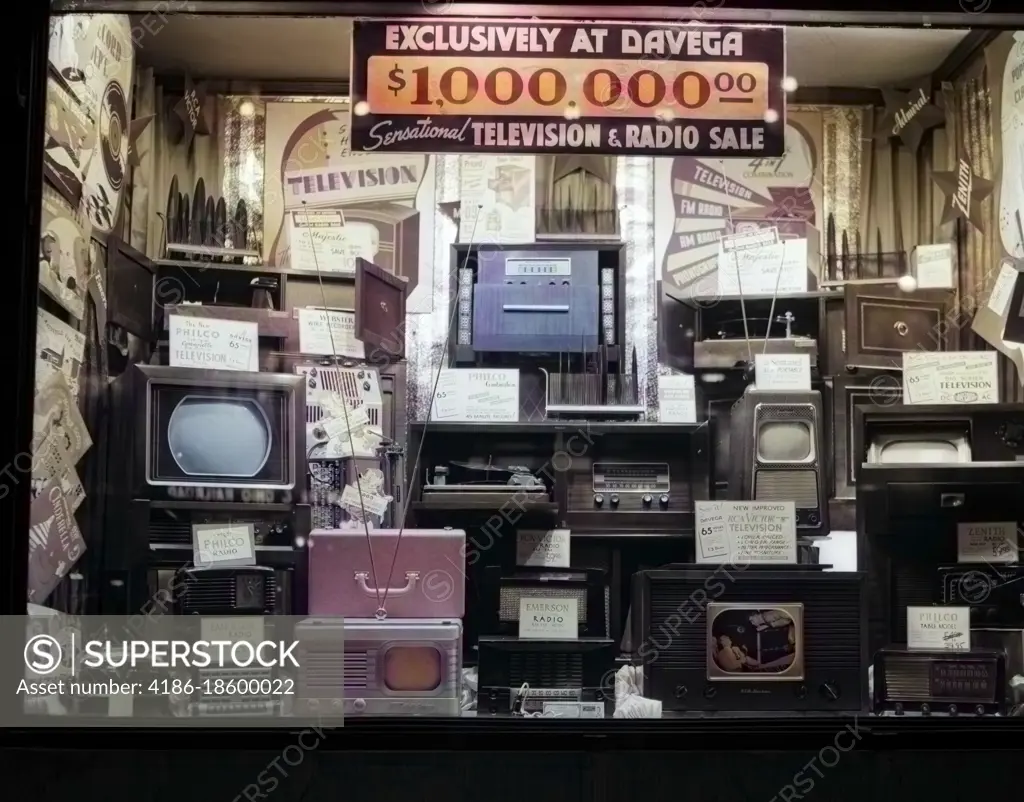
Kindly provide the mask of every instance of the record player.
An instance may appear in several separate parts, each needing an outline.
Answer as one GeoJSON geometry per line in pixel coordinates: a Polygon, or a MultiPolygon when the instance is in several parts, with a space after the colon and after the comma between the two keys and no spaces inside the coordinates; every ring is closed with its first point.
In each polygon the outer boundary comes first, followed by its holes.
{"type": "Polygon", "coordinates": [[[669,366],[686,371],[699,370],[719,371],[746,367],[757,353],[776,354],[808,354],[812,369],[817,366],[822,335],[820,300],[824,293],[810,293],[777,297],[757,295],[715,298],[679,297],[666,293],[662,305],[661,339],[664,352],[658,356],[669,366]]]}
{"type": "Polygon", "coordinates": [[[549,492],[544,482],[525,466],[463,461],[453,461],[445,465],[437,465],[429,473],[427,481],[423,487],[423,494],[478,493],[507,493],[511,491],[545,498],[549,492]]]}

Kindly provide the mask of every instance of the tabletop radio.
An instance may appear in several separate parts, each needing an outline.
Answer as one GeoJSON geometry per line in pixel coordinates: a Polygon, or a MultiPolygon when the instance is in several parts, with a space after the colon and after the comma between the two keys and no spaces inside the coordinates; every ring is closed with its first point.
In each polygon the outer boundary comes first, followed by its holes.
{"type": "Polygon", "coordinates": [[[879,651],[874,658],[874,710],[875,714],[960,715],[997,715],[1005,713],[1007,706],[1007,686],[1005,653],[995,650],[974,649],[966,652],[944,651],[927,651],[887,648],[879,651]]]}

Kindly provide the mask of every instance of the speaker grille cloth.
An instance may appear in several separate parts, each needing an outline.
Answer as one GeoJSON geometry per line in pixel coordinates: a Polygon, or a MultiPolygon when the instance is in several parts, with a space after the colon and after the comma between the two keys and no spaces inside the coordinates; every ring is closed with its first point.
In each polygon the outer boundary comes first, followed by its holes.
{"type": "Polygon", "coordinates": [[[784,470],[762,470],[756,471],[755,478],[754,498],[759,501],[793,501],[798,509],[817,508],[818,502],[816,471],[810,470],[790,471],[784,470]]]}

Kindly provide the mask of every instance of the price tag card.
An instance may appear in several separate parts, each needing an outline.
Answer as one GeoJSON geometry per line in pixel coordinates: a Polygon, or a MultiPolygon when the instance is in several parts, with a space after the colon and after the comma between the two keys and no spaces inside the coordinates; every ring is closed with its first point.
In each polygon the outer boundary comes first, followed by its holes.
{"type": "Polygon", "coordinates": [[[808,239],[788,239],[776,244],[742,249],[729,252],[720,247],[718,261],[718,285],[719,293],[726,296],[745,295],[765,295],[802,293],[807,291],[808,275],[808,239]]]}
{"type": "Polygon", "coordinates": [[[810,355],[806,354],[761,354],[755,354],[755,385],[758,390],[771,391],[811,391],[810,355]]]}
{"type": "Polygon", "coordinates": [[[725,516],[721,502],[712,502],[696,501],[697,562],[724,562],[729,560],[730,551],[725,516]]]}
{"type": "Polygon", "coordinates": [[[367,514],[382,518],[386,513],[392,497],[381,495],[375,488],[372,492],[369,488],[363,486],[360,498],[360,488],[350,484],[345,486],[340,499],[340,506],[352,513],[361,516],[364,509],[367,514]]]}
{"type": "Polygon", "coordinates": [[[951,242],[916,246],[913,255],[913,267],[918,289],[954,289],[954,252],[951,242]]]}
{"type": "Polygon", "coordinates": [[[363,222],[346,223],[342,209],[307,210],[303,209],[289,212],[290,227],[288,234],[288,267],[313,273],[318,272],[349,275],[355,275],[357,257],[371,262],[375,262],[378,252],[378,233],[374,224],[363,222]]]}
{"type": "Polygon", "coordinates": [[[201,640],[214,641],[246,642],[255,646],[264,641],[265,637],[265,622],[263,616],[204,617],[200,621],[201,640]]]}
{"type": "Polygon", "coordinates": [[[346,357],[361,359],[365,357],[365,346],[355,336],[355,311],[311,308],[299,308],[298,313],[299,337],[299,350],[303,354],[346,357]]]}
{"type": "Polygon", "coordinates": [[[256,564],[254,524],[192,524],[193,548],[193,562],[197,568],[214,567],[248,566],[256,564]]]}
{"type": "Polygon", "coordinates": [[[440,373],[431,412],[432,420],[456,422],[517,422],[519,418],[520,377],[517,369],[480,370],[476,369],[443,369],[440,373]]]}
{"type": "Polygon", "coordinates": [[[727,235],[720,238],[722,252],[729,253],[754,248],[760,248],[771,245],[777,245],[780,241],[778,227],[761,228],[754,231],[727,235]]]}
{"type": "Polygon", "coordinates": [[[794,502],[696,501],[697,563],[772,564],[797,564],[796,514],[794,502]]]}
{"type": "Polygon", "coordinates": [[[907,611],[907,649],[965,651],[970,649],[970,607],[948,607],[944,606],[924,607],[908,606],[907,611]]]}
{"type": "Polygon", "coordinates": [[[520,639],[578,640],[578,600],[574,598],[547,598],[523,596],[520,600],[519,635],[520,639]]]}
{"type": "Polygon", "coordinates": [[[903,390],[905,402],[911,404],[962,404],[999,403],[998,352],[969,352],[904,352],[903,357],[903,390]]]}
{"type": "Polygon", "coordinates": [[[697,423],[695,383],[694,376],[682,374],[658,376],[659,420],[664,423],[697,423]]]}
{"type": "Polygon", "coordinates": [[[258,372],[258,324],[251,322],[171,315],[169,321],[169,361],[171,366],[210,369],[258,372]]]}
{"type": "Polygon", "coordinates": [[[1019,553],[1017,527],[1015,522],[985,522],[983,523],[961,523],[957,524],[958,548],[958,561],[962,563],[1014,563],[1018,561],[1019,553]]]}
{"type": "Polygon", "coordinates": [[[1018,272],[1010,263],[1004,263],[1001,268],[989,297],[987,306],[999,316],[1003,316],[1006,312],[1012,296],[1018,272]]]}
{"type": "Polygon", "coordinates": [[[520,566],[535,567],[549,567],[566,568],[570,567],[570,529],[555,529],[546,531],[518,530],[517,535],[516,564],[520,566]]]}

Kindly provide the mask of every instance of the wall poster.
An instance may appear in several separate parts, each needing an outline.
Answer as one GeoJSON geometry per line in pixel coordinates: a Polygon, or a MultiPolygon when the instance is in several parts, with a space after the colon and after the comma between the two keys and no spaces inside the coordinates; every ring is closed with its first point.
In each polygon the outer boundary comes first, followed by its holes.
{"type": "Polygon", "coordinates": [[[814,127],[796,121],[792,112],[786,130],[784,155],[775,159],[754,158],[716,159],[684,156],[655,160],[654,225],[655,251],[661,258],[660,276],[665,291],[675,295],[709,296],[717,294],[719,241],[724,234],[745,232],[763,228],[778,228],[781,238],[809,238],[812,250],[820,249],[821,209],[820,182],[816,180],[819,148],[812,134],[814,127]]]}
{"type": "Polygon", "coordinates": [[[75,209],[84,201],[88,217],[96,232],[105,233],[113,230],[119,219],[122,195],[127,178],[129,120],[134,73],[134,48],[129,17],[125,15],[74,14],[52,17],[51,24],[44,152],[45,175],[75,209]]]}
{"type": "Polygon", "coordinates": [[[1000,234],[1004,252],[1017,259],[1024,259],[1024,30],[1013,33],[1014,39],[1002,73],[1001,86],[997,87],[1001,97],[1000,129],[1002,137],[1002,163],[998,211],[1000,234]]]}
{"type": "Polygon", "coordinates": [[[266,264],[309,272],[354,275],[357,256],[409,280],[408,312],[427,313],[433,309],[432,283],[435,200],[434,157],[423,154],[351,154],[347,103],[270,102],[266,109],[263,258],[266,264]]]}

